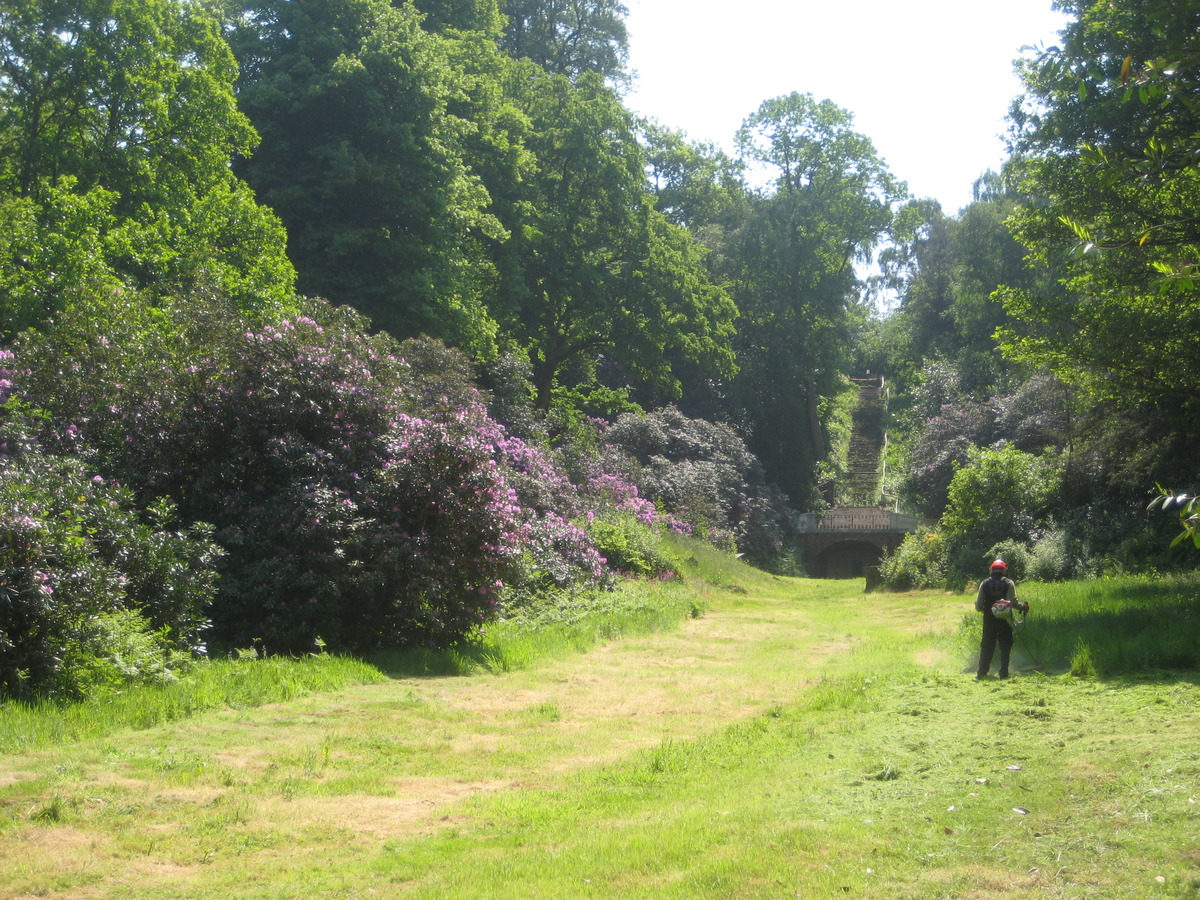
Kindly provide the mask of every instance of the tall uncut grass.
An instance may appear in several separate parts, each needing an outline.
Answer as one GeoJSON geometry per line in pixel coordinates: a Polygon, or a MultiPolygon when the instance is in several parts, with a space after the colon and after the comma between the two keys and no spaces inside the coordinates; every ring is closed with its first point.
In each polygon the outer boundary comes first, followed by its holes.
{"type": "MultiPolygon", "coordinates": [[[[1175,576],[1134,576],[1048,584],[1026,583],[1018,587],[1019,598],[1031,604],[1031,612],[1018,632],[1015,656],[1028,655],[1042,670],[1067,672],[1082,677],[1101,677],[1200,668],[1200,574],[1175,576]]],[[[978,639],[978,614],[965,619],[962,639],[967,646],[978,639]]]]}
{"type": "Polygon", "coordinates": [[[702,541],[669,533],[662,535],[661,554],[674,561],[681,578],[665,580],[626,580],[614,592],[591,595],[587,603],[577,607],[565,607],[548,617],[542,615],[534,620],[515,619],[498,622],[487,629],[472,650],[483,668],[496,673],[525,668],[540,660],[589,650],[608,640],[672,629],[685,619],[700,617],[707,606],[700,586],[728,588],[755,577],[770,578],[702,541]]]}
{"type": "Polygon", "coordinates": [[[11,702],[0,706],[0,755],[72,741],[101,737],[121,729],[141,729],[183,719],[218,708],[245,708],[294,699],[307,693],[329,691],[354,684],[380,683],[387,677],[374,667],[354,659],[335,656],[315,656],[302,659],[279,658],[210,660],[195,664],[176,681],[156,686],[138,685],[126,691],[79,703],[63,704],[49,702],[30,704],[11,702]]]}
{"type": "Polygon", "coordinates": [[[481,672],[496,674],[524,669],[544,660],[587,651],[602,643],[624,637],[670,629],[686,618],[700,616],[704,607],[693,592],[678,584],[647,581],[629,581],[610,594],[594,596],[592,602],[573,607],[571,615],[532,624],[525,620],[504,620],[488,625],[474,641],[445,650],[415,648],[374,654],[368,660],[392,676],[467,676],[481,672]]]}

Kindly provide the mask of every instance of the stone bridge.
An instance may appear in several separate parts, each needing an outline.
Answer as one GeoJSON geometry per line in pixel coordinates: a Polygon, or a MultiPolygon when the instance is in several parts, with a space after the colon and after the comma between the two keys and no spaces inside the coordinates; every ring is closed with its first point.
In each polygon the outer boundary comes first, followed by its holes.
{"type": "Polygon", "coordinates": [[[820,513],[802,514],[797,521],[808,576],[819,578],[867,578],[869,588],[874,567],[878,566],[884,551],[891,552],[897,549],[907,533],[916,531],[920,521],[917,517],[874,507],[839,507],[820,513]]]}

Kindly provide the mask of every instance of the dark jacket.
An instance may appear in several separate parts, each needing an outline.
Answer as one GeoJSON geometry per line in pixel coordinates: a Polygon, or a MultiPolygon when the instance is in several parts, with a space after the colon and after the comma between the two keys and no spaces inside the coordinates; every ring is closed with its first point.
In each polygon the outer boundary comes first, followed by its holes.
{"type": "Polygon", "coordinates": [[[981,582],[975,602],[975,609],[980,612],[988,611],[995,602],[1004,599],[1016,604],[1016,593],[1015,582],[1005,576],[990,576],[981,582]]]}

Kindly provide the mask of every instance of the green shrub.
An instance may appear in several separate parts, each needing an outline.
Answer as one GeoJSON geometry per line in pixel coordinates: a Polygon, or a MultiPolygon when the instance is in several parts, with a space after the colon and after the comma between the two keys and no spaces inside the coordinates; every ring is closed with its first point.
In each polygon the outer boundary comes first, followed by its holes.
{"type": "Polygon", "coordinates": [[[946,585],[946,544],[940,531],[922,527],[906,536],[895,553],[884,554],[880,564],[881,585],[886,589],[902,591],[923,588],[940,588],[946,585]]]}
{"type": "Polygon", "coordinates": [[[214,593],[214,561],[219,554],[207,528],[196,526],[182,533],[170,533],[159,524],[172,515],[170,506],[158,503],[142,520],[130,492],[88,472],[80,459],[45,453],[30,435],[26,414],[12,398],[0,410],[0,611],[0,698],[73,698],[100,688],[166,678],[172,656],[201,648],[206,608],[214,593]]]}
{"type": "Polygon", "coordinates": [[[68,672],[74,688],[72,695],[96,698],[105,696],[133,684],[166,684],[176,680],[178,671],[191,663],[190,656],[178,653],[173,647],[168,635],[153,628],[144,616],[132,609],[120,609],[97,615],[83,622],[62,648],[63,671],[68,672]]]}
{"type": "Polygon", "coordinates": [[[656,527],[642,523],[636,516],[630,513],[613,512],[595,519],[588,524],[587,531],[596,549],[607,561],[609,567],[623,573],[641,576],[672,576],[678,571],[678,565],[664,549],[661,535],[656,527]]]}
{"type": "Polygon", "coordinates": [[[1024,543],[1011,539],[996,543],[991,547],[980,557],[978,571],[980,581],[987,575],[991,562],[997,559],[1003,559],[1008,567],[1007,572],[1008,577],[1018,581],[1026,579],[1028,575],[1030,552],[1024,543]]]}
{"type": "Polygon", "coordinates": [[[1059,581],[1085,576],[1093,566],[1082,542],[1065,529],[1056,527],[1050,529],[1035,542],[1030,551],[1025,577],[1031,580],[1043,582],[1059,581]]]}
{"type": "Polygon", "coordinates": [[[947,576],[953,583],[973,579],[988,562],[986,558],[997,545],[1022,545],[1032,539],[1047,512],[1056,484],[1052,465],[1041,458],[1023,452],[1010,444],[997,449],[983,450],[974,447],[969,454],[969,462],[955,473],[950,485],[948,506],[941,520],[941,530],[949,548],[947,555],[947,576]]]}
{"type": "Polygon", "coordinates": [[[1094,660],[1091,647],[1081,640],[1076,646],[1075,650],[1070,659],[1069,670],[1070,674],[1078,678],[1093,679],[1100,675],[1094,660]]]}

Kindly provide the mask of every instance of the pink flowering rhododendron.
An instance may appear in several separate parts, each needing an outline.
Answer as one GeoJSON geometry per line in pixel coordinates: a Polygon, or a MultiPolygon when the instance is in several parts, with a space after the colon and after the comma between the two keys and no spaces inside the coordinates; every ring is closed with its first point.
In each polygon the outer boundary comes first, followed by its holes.
{"type": "MultiPolygon", "coordinates": [[[[647,522],[659,522],[657,510],[624,481],[574,485],[550,450],[527,443],[489,417],[477,389],[462,380],[452,352],[371,335],[354,314],[314,304],[312,315],[259,326],[191,306],[170,311],[182,323],[204,315],[205,340],[150,353],[134,326],[139,312],[105,323],[103,345],[94,330],[30,339],[27,357],[40,363],[30,377],[10,379],[77,432],[108,478],[120,479],[146,502],[165,495],[176,501],[179,522],[209,522],[224,553],[212,613],[212,643],[231,647],[260,646],[268,652],[307,652],[318,646],[352,652],[408,644],[447,646],[471,636],[510,599],[524,591],[576,589],[605,583],[610,569],[585,526],[585,514],[620,506],[647,522]],[[61,346],[89,349],[57,361],[61,346]]],[[[19,368],[14,357],[2,371],[19,368]]]]}

